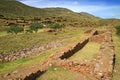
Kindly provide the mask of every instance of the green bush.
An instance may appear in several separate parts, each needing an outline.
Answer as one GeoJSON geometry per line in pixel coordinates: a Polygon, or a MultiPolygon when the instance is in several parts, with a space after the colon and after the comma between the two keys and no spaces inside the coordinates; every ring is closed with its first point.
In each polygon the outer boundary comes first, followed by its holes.
{"type": "Polygon", "coordinates": [[[33,31],[37,32],[38,30],[39,29],[44,27],[42,23],[34,23],[30,26],[30,30],[33,31]]]}
{"type": "Polygon", "coordinates": [[[7,27],[7,33],[15,33],[16,34],[20,32],[23,32],[25,30],[23,28],[18,26],[19,25],[11,25],[11,27],[10,25],[8,29],[7,27]]]}
{"type": "Polygon", "coordinates": [[[115,29],[116,27],[116,34],[119,35],[120,35],[120,26],[116,26],[115,29]]]}
{"type": "Polygon", "coordinates": [[[53,23],[49,25],[51,27],[49,28],[58,29],[63,28],[63,26],[57,23],[53,23]]]}

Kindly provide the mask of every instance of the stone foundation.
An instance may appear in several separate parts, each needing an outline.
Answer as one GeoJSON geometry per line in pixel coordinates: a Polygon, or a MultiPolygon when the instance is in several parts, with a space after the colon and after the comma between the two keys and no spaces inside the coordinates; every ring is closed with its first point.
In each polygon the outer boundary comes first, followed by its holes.
{"type": "Polygon", "coordinates": [[[94,67],[94,75],[97,79],[102,80],[112,80],[112,76],[114,64],[115,57],[114,48],[112,37],[112,34],[109,32],[108,31],[105,35],[105,39],[104,40],[101,44],[100,50],[97,57],[96,58],[95,57],[93,61],[95,69],[94,67]]]}
{"type": "Polygon", "coordinates": [[[0,80],[9,80],[7,79],[16,80],[34,80],[39,76],[43,74],[47,69],[53,65],[59,66],[64,68],[67,69],[78,72],[88,75],[92,76],[91,80],[112,80],[112,74],[114,66],[115,55],[114,51],[114,47],[112,38],[112,34],[109,32],[104,33],[104,38],[101,42],[100,50],[98,54],[94,59],[93,57],[93,60],[85,62],[78,62],[66,59],[68,58],[74,54],[88,43],[91,38],[91,37],[96,36],[96,32],[98,31],[94,30],[93,30],[89,36],[85,39],[80,42],[79,42],[76,44],[71,45],[71,46],[64,49],[65,50],[60,51],[55,54],[51,55],[48,59],[45,60],[40,64],[36,66],[31,67],[24,70],[18,71],[18,72],[14,74],[15,73],[10,73],[6,75],[8,76],[1,76],[0,80]]]}
{"type": "Polygon", "coordinates": [[[28,48],[21,50],[11,52],[0,54],[0,63],[8,62],[17,60],[28,57],[37,55],[43,51],[53,48],[57,47],[63,44],[63,41],[55,41],[57,42],[52,42],[48,44],[46,44],[39,46],[34,46],[30,48],[28,48]]]}

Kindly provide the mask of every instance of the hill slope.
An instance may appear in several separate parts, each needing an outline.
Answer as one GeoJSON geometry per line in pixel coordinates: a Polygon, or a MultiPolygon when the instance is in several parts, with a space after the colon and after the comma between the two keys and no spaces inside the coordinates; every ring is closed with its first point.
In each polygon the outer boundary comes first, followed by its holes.
{"type": "Polygon", "coordinates": [[[70,13],[71,12],[72,14],[72,11],[69,10],[64,8],[47,8],[43,9],[31,7],[21,3],[15,0],[14,1],[6,0],[0,0],[0,14],[6,17],[31,17],[44,16],[48,16],[57,15],[65,13],[70,13]]]}
{"type": "MultiPolygon", "coordinates": [[[[83,15],[79,15],[79,14],[72,11],[68,9],[64,8],[37,8],[31,7],[19,2],[20,1],[13,0],[15,1],[7,0],[0,0],[0,15],[4,15],[2,16],[10,18],[23,17],[31,17],[29,18],[34,17],[41,17],[56,16],[64,16],[75,17],[76,18],[80,16],[86,16],[90,18],[90,16],[85,15],[81,14],[83,15]]],[[[94,17],[93,15],[92,17],[94,17]]]]}

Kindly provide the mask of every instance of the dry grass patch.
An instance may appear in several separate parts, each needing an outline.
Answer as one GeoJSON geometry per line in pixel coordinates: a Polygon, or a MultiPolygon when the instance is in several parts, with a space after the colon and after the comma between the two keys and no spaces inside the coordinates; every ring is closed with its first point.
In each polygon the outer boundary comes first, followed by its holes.
{"type": "Polygon", "coordinates": [[[115,47],[115,52],[116,58],[115,56],[116,60],[115,58],[115,64],[113,76],[113,80],[120,80],[120,36],[118,36],[115,34],[113,34],[113,39],[115,47]]]}
{"type": "Polygon", "coordinates": [[[99,52],[100,44],[95,42],[88,42],[82,49],[69,58],[69,59],[82,61],[83,60],[92,60],[95,55],[99,52]]]}
{"type": "Polygon", "coordinates": [[[87,76],[86,76],[81,73],[74,72],[66,69],[64,69],[60,67],[52,66],[54,67],[51,67],[48,69],[46,73],[45,73],[36,80],[82,80],[83,78],[83,77],[87,79],[85,80],[92,80],[87,76]]]}

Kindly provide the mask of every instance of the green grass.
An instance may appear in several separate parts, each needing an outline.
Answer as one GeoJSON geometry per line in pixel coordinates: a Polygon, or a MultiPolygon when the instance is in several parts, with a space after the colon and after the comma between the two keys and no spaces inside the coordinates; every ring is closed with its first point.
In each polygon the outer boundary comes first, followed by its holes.
{"type": "Polygon", "coordinates": [[[113,34],[113,39],[115,47],[115,52],[116,58],[114,71],[113,76],[113,80],[119,80],[120,78],[120,36],[118,36],[115,34],[113,34]]]}
{"type": "Polygon", "coordinates": [[[76,60],[81,60],[79,61],[88,60],[92,60],[93,58],[93,56],[94,58],[96,54],[98,54],[100,46],[100,44],[95,42],[88,42],[82,49],[69,58],[69,59],[76,60]]]}
{"type": "MultiPolygon", "coordinates": [[[[84,75],[80,73],[69,71],[71,70],[64,69],[59,67],[53,66],[54,67],[50,67],[47,71],[47,72],[43,74],[43,75],[36,79],[39,80],[81,80],[84,75]],[[73,76],[73,74],[74,74],[74,75],[73,76]]],[[[87,79],[88,80],[90,80],[89,77],[85,76],[87,79]]]]}

